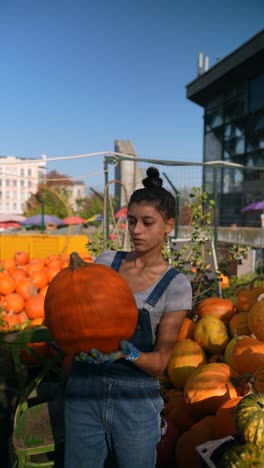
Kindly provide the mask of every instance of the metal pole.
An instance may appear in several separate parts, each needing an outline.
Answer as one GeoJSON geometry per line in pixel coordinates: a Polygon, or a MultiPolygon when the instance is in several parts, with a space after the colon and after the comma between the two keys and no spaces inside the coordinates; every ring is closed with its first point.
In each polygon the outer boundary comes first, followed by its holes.
{"type": "Polygon", "coordinates": [[[180,193],[172,183],[166,174],[163,171],[162,175],[163,174],[172,188],[175,194],[176,203],[175,210],[175,234],[174,234],[176,239],[178,238],[178,234],[179,218],[179,211],[180,197],[180,193]]]}
{"type": "Polygon", "coordinates": [[[103,222],[104,228],[104,236],[105,240],[109,240],[110,229],[109,224],[109,186],[108,163],[107,158],[104,158],[104,167],[105,181],[105,185],[104,204],[104,218],[103,222]]]}
{"type": "Polygon", "coordinates": [[[44,233],[45,229],[45,221],[44,217],[45,213],[45,202],[43,197],[40,201],[41,205],[41,233],[44,233]]]}
{"type": "Polygon", "coordinates": [[[217,193],[217,168],[215,167],[213,167],[213,184],[214,200],[215,204],[214,209],[214,243],[216,251],[217,253],[218,234],[218,211],[217,204],[218,206],[217,193]]]}

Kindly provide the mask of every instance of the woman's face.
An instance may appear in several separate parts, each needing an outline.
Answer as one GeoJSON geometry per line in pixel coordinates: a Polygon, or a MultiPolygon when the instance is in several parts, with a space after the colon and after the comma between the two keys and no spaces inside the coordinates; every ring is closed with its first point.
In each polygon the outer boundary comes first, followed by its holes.
{"type": "Polygon", "coordinates": [[[136,251],[144,252],[159,247],[161,250],[166,234],[171,232],[176,221],[172,218],[167,221],[164,218],[157,210],[154,204],[149,202],[141,201],[143,202],[131,204],[128,211],[128,230],[136,251]]]}

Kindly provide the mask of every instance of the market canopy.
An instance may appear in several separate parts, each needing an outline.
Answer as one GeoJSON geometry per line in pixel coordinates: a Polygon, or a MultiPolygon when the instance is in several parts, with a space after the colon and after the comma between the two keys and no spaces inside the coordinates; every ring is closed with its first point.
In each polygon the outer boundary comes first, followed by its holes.
{"type": "Polygon", "coordinates": [[[262,201],[260,201],[254,202],[248,205],[241,210],[243,212],[253,210],[264,210],[264,200],[262,201]]]}
{"type": "MultiPolygon", "coordinates": [[[[24,220],[21,224],[25,226],[25,225],[29,225],[42,226],[42,214],[38,214],[29,217],[24,220]]],[[[65,224],[64,221],[59,218],[58,217],[46,214],[43,216],[43,220],[45,225],[52,224],[59,225],[63,225],[65,224]]]]}
{"type": "Polygon", "coordinates": [[[70,216],[63,219],[63,220],[65,224],[72,225],[83,224],[87,223],[87,220],[81,217],[77,216],[70,216]]]}
{"type": "Polygon", "coordinates": [[[88,222],[93,222],[102,221],[103,219],[103,215],[101,214],[96,214],[92,216],[85,221],[88,222]]]}
{"type": "Polygon", "coordinates": [[[13,222],[17,223],[21,223],[26,219],[25,216],[13,214],[0,214],[0,222],[2,223],[13,222]]]}

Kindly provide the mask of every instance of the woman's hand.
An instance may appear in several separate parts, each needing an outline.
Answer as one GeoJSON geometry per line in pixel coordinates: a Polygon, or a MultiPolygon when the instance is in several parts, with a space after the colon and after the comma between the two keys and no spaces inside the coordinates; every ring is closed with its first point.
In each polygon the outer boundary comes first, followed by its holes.
{"type": "Polygon", "coordinates": [[[111,353],[107,354],[108,353],[103,353],[96,349],[95,348],[91,349],[90,353],[81,352],[78,356],[75,357],[76,360],[82,362],[86,362],[93,365],[111,365],[116,361],[122,358],[130,361],[134,361],[138,358],[139,354],[139,350],[131,343],[129,341],[123,340],[120,344],[120,349],[111,353]]]}

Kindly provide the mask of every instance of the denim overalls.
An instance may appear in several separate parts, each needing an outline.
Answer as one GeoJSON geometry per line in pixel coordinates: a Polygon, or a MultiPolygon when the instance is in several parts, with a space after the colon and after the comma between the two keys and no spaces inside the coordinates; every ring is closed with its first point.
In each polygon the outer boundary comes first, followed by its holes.
{"type": "MultiPolygon", "coordinates": [[[[109,449],[114,450],[119,468],[154,468],[156,463],[156,446],[161,436],[161,422],[160,413],[163,407],[163,401],[159,393],[159,383],[157,379],[150,376],[140,370],[131,362],[121,359],[109,366],[95,366],[79,361],[74,362],[67,386],[65,400],[65,468],[103,468],[106,457],[109,449]]],[[[145,302],[144,308],[138,310],[138,322],[136,330],[131,340],[142,352],[149,352],[153,349],[150,319],[150,313],[169,284],[178,272],[172,267],[162,277],[145,302]]],[[[111,267],[117,271],[126,255],[126,252],[117,252],[111,267]]]]}

